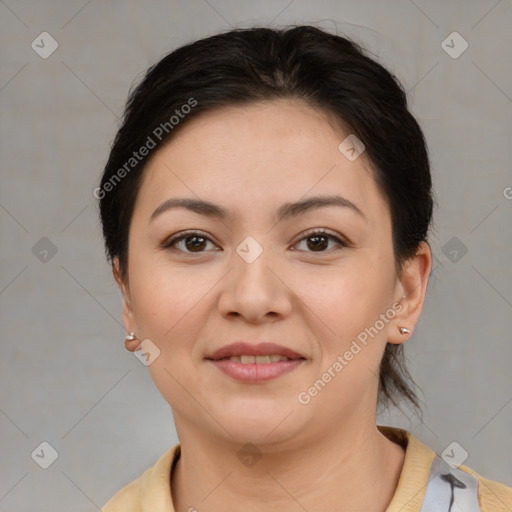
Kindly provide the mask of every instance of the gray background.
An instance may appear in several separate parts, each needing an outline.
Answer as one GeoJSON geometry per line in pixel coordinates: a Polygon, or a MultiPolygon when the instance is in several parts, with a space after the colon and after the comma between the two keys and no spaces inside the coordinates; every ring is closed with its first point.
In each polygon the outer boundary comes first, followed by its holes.
{"type": "MultiPolygon", "coordinates": [[[[380,422],[408,428],[440,454],[454,440],[470,454],[465,463],[487,477],[512,485],[512,339],[512,225],[512,184],[511,159],[512,79],[510,49],[512,45],[512,4],[509,0],[463,1],[265,1],[261,2],[218,0],[128,2],[88,0],[42,2],[7,0],[0,2],[1,187],[0,191],[1,271],[0,279],[1,373],[0,398],[0,512],[97,510],[117,490],[132,480],[177,441],[170,409],[154,388],[146,368],[124,348],[119,294],[105,260],[93,190],[97,185],[130,85],[148,66],[179,45],[233,27],[309,23],[350,36],[364,45],[398,76],[409,93],[411,108],[424,129],[430,148],[437,200],[431,243],[436,259],[424,313],[407,348],[413,374],[425,393],[424,421],[395,412],[381,416],[380,422]],[[41,441],[48,441],[58,453],[58,459],[45,471],[30,456],[41,441]],[[44,60],[30,46],[43,30],[49,32],[60,47],[44,60]],[[451,58],[441,44],[455,30],[470,44],[459,58],[451,58]]],[[[460,40],[447,40],[453,51],[461,50],[460,40]]]]}

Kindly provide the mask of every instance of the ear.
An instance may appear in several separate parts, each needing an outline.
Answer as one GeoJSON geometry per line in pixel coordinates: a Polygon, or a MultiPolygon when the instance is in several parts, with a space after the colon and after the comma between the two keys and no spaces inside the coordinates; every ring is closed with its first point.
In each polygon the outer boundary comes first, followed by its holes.
{"type": "MultiPolygon", "coordinates": [[[[129,286],[128,282],[122,277],[119,264],[119,257],[114,257],[112,265],[112,270],[113,276],[122,294],[122,310],[123,324],[127,333],[134,332],[135,334],[138,332],[134,316],[129,286]]],[[[126,349],[132,352],[138,349],[141,342],[137,337],[133,340],[125,340],[125,345],[126,349]]]]}
{"type": "Polygon", "coordinates": [[[398,328],[403,327],[413,331],[423,308],[425,299],[428,281],[432,265],[432,257],[430,246],[425,242],[421,242],[415,255],[404,263],[402,270],[397,283],[395,299],[402,307],[391,322],[390,329],[388,333],[388,342],[394,344],[399,344],[410,339],[411,333],[401,334],[398,328]]]}

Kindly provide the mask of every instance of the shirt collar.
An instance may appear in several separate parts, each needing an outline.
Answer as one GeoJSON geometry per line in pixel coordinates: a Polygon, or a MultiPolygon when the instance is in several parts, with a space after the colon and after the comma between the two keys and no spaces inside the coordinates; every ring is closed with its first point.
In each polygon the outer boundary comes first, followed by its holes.
{"type": "MultiPolygon", "coordinates": [[[[406,430],[398,428],[378,425],[379,431],[389,439],[404,447],[406,451],[403,466],[395,492],[386,512],[420,512],[424,499],[432,463],[435,457],[435,453],[406,430]]],[[[141,476],[141,506],[142,512],[175,512],[171,492],[171,478],[172,472],[181,454],[181,445],[177,444],[160,457],[156,464],[141,476]]]]}

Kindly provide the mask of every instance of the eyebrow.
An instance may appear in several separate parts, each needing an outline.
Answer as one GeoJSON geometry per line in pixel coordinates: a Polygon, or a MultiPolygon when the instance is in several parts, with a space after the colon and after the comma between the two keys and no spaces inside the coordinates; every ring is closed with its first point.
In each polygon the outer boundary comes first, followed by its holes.
{"type": "MultiPolygon", "coordinates": [[[[277,211],[277,221],[282,221],[294,217],[296,217],[309,211],[323,207],[335,206],[347,208],[365,219],[367,219],[361,209],[349,200],[337,195],[322,196],[316,196],[296,202],[291,202],[283,204],[277,211]]],[[[229,216],[229,211],[223,207],[208,201],[189,198],[171,198],[159,205],[151,215],[149,222],[164,212],[168,211],[175,208],[184,208],[201,215],[226,220],[229,216]]]]}

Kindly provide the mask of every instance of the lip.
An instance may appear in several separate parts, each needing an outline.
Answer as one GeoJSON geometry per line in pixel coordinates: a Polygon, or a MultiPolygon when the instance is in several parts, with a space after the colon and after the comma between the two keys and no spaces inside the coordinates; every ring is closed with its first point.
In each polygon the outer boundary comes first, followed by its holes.
{"type": "MultiPolygon", "coordinates": [[[[252,344],[245,342],[236,342],[225,346],[217,350],[205,358],[207,359],[216,361],[233,356],[250,355],[254,356],[263,355],[278,355],[286,357],[293,360],[300,359],[305,359],[305,357],[298,353],[286,347],[270,342],[265,342],[256,344],[252,344]]],[[[271,365],[276,363],[268,363],[271,365]]]]}
{"type": "Polygon", "coordinates": [[[268,381],[283,375],[292,371],[304,363],[305,359],[302,358],[263,364],[251,363],[247,364],[241,363],[227,359],[219,360],[208,360],[208,362],[216,367],[225,374],[238,381],[249,383],[256,383],[268,381]]]}
{"type": "Polygon", "coordinates": [[[304,356],[286,347],[270,342],[265,342],[256,344],[252,344],[244,342],[235,342],[219,349],[206,357],[207,361],[212,364],[225,374],[238,381],[249,383],[256,383],[268,381],[283,375],[292,371],[301,365],[306,359],[304,356]],[[271,355],[280,355],[290,359],[287,361],[281,361],[261,364],[255,363],[243,363],[226,359],[232,356],[240,356],[242,355],[250,355],[254,356],[271,355]]]}

